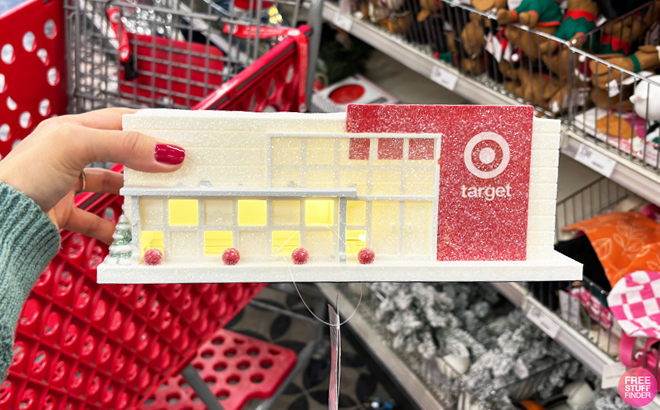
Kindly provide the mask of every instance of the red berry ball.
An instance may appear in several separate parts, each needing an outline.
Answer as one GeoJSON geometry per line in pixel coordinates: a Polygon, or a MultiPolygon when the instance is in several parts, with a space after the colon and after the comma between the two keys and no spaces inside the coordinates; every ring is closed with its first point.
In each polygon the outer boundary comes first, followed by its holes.
{"type": "Polygon", "coordinates": [[[306,249],[302,248],[298,248],[293,251],[291,256],[294,264],[299,265],[306,264],[308,261],[309,257],[309,253],[306,249]]]}
{"type": "Polygon", "coordinates": [[[144,262],[148,265],[160,265],[162,262],[163,258],[163,254],[160,250],[155,248],[151,248],[146,251],[144,255],[144,262]]]}
{"type": "Polygon", "coordinates": [[[239,262],[240,258],[240,254],[238,250],[234,248],[228,248],[223,252],[222,257],[223,262],[227,265],[235,265],[239,262]]]}
{"type": "Polygon", "coordinates": [[[369,248],[362,248],[358,253],[357,257],[360,264],[372,264],[375,258],[375,254],[373,250],[369,248]]]}

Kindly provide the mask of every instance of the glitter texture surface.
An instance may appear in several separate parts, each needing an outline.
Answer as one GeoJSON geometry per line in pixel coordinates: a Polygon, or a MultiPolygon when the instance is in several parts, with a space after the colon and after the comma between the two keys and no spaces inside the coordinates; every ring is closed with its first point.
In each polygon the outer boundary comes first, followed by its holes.
{"type": "Polygon", "coordinates": [[[454,261],[525,260],[526,256],[533,108],[527,106],[394,106],[349,105],[347,112],[347,131],[351,133],[442,133],[438,218],[438,261],[454,261]]]}

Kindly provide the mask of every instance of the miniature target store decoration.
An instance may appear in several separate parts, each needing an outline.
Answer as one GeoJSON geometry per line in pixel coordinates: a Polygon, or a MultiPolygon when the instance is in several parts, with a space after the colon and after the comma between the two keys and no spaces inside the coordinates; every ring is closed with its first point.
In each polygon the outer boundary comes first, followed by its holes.
{"type": "Polygon", "coordinates": [[[350,105],[344,114],[261,113],[161,110],[145,110],[123,117],[124,130],[134,130],[185,147],[186,156],[182,169],[170,174],[149,174],[125,169],[123,231],[130,225],[130,243],[124,234],[117,236],[122,253],[111,254],[97,270],[99,283],[265,282],[300,281],[499,281],[580,280],[581,265],[553,251],[560,121],[533,118],[533,107],[479,106],[350,105]]]}

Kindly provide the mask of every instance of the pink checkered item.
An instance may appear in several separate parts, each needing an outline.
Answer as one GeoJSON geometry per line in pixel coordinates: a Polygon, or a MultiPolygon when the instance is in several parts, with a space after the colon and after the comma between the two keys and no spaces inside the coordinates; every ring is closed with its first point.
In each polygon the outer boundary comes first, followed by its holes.
{"type": "Polygon", "coordinates": [[[626,334],[632,337],[638,337],[643,336],[647,337],[660,338],[660,273],[653,271],[637,271],[627,275],[617,282],[607,298],[610,310],[620,326],[626,334]]]}

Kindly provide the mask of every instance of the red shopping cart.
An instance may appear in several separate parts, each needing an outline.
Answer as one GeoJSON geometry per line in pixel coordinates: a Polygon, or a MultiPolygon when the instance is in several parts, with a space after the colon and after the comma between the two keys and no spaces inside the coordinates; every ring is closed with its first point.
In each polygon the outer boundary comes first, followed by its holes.
{"type": "MultiPolygon", "coordinates": [[[[204,0],[29,0],[0,17],[0,159],[47,117],[113,106],[269,111],[304,110],[318,45],[309,40],[313,33],[309,26],[285,28],[281,21],[297,22],[300,2],[296,0],[276,2],[208,3],[204,0]]],[[[223,335],[217,332],[264,287],[260,284],[130,285],[98,285],[95,280],[96,268],[108,251],[106,246],[92,239],[63,230],[61,250],[41,276],[23,308],[16,336],[13,361],[7,379],[0,387],[0,410],[137,409],[172,376],[184,370],[202,347],[223,335]]],[[[241,399],[235,397],[225,403],[227,409],[241,408],[246,399],[270,395],[296,362],[292,352],[282,348],[270,349],[262,345],[257,380],[242,386],[241,399]]],[[[76,205],[116,222],[121,214],[122,198],[111,195],[82,194],[76,198],[76,205]]],[[[322,1],[314,1],[310,17],[319,24],[322,1]]],[[[216,398],[228,398],[222,385],[226,380],[215,380],[216,398]]]]}

